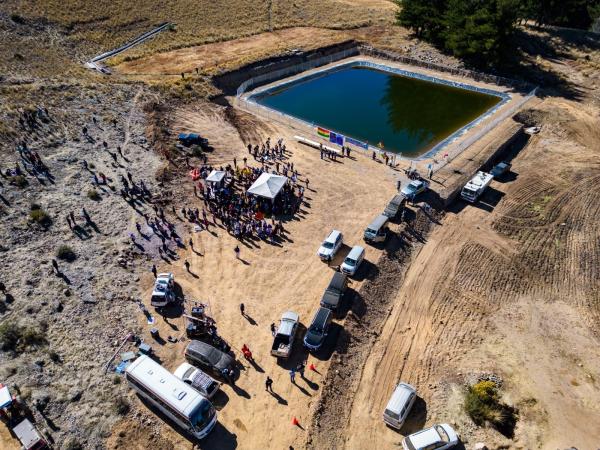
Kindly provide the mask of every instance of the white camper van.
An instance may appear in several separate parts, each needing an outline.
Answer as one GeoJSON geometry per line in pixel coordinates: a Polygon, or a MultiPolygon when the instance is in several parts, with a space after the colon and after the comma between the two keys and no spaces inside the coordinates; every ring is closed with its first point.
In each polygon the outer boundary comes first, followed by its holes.
{"type": "Polygon", "coordinates": [[[471,203],[475,203],[489,185],[493,179],[493,175],[482,171],[478,171],[476,175],[470,180],[467,183],[463,188],[461,192],[461,197],[465,200],[471,203]]]}

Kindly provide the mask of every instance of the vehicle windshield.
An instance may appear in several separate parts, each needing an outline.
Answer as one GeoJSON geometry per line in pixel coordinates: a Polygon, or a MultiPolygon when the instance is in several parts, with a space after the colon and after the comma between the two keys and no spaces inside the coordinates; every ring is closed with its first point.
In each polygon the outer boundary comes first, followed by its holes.
{"type": "Polygon", "coordinates": [[[195,429],[199,431],[205,428],[214,416],[215,412],[213,405],[207,399],[203,399],[196,409],[191,415],[190,420],[192,425],[195,429]]]}
{"type": "Polygon", "coordinates": [[[418,189],[417,188],[415,185],[411,184],[410,184],[406,187],[406,191],[409,192],[414,192],[418,189]]]}
{"type": "Polygon", "coordinates": [[[375,230],[368,228],[367,228],[365,232],[366,233],[371,234],[375,234],[376,232],[375,230]]]}
{"type": "Polygon", "coordinates": [[[322,330],[317,328],[311,328],[306,334],[306,338],[305,336],[306,342],[307,342],[312,345],[313,345],[317,344],[320,340],[320,335],[322,332],[322,330]]]}
{"type": "Polygon", "coordinates": [[[385,415],[395,420],[399,420],[399,415],[396,413],[388,409],[385,410],[385,415]]]}
{"type": "Polygon", "coordinates": [[[469,196],[474,196],[476,192],[470,189],[464,188],[462,192],[464,193],[462,194],[469,196]]]}
{"type": "Polygon", "coordinates": [[[450,440],[450,439],[447,433],[444,429],[444,428],[438,425],[437,427],[436,425],[436,430],[440,436],[441,440],[444,442],[449,442],[450,440]]]}
{"type": "Polygon", "coordinates": [[[350,258],[346,258],[343,263],[349,266],[355,266],[356,262],[356,261],[350,258]]]}
{"type": "Polygon", "coordinates": [[[334,248],[334,244],[330,242],[323,242],[323,247],[328,249],[332,249],[334,248]]]}

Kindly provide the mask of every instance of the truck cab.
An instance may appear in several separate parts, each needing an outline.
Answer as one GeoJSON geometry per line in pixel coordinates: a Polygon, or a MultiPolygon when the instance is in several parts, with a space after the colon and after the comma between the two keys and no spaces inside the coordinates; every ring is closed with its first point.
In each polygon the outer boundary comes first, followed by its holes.
{"type": "Polygon", "coordinates": [[[291,310],[283,314],[273,342],[271,353],[274,356],[281,358],[287,358],[291,353],[299,323],[299,315],[291,310]]]}

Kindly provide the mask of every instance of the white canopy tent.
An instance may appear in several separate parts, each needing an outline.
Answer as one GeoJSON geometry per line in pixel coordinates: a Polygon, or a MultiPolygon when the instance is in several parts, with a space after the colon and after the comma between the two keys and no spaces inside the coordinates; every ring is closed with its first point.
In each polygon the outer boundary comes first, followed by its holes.
{"type": "Polygon", "coordinates": [[[258,178],[247,191],[248,194],[251,194],[274,200],[281,190],[285,185],[287,181],[287,177],[264,172],[258,178]]]}
{"type": "Polygon", "coordinates": [[[211,172],[206,179],[207,182],[214,183],[218,185],[222,185],[225,177],[226,173],[227,172],[223,171],[212,170],[211,172]]]}

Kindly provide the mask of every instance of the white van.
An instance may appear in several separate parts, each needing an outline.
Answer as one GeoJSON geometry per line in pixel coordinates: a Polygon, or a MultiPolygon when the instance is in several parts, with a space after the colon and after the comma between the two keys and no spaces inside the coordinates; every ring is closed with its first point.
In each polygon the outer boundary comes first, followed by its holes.
{"type": "Polygon", "coordinates": [[[364,240],[369,243],[375,243],[384,242],[387,236],[388,228],[387,223],[388,225],[389,218],[382,213],[375,218],[369,226],[365,229],[363,237],[364,240]]]}
{"type": "Polygon", "coordinates": [[[348,254],[341,265],[340,270],[344,273],[353,276],[357,271],[364,258],[365,250],[362,246],[354,246],[348,254]]]}
{"type": "Polygon", "coordinates": [[[396,387],[389,401],[383,414],[383,419],[385,423],[394,428],[399,430],[403,425],[417,397],[415,388],[407,383],[400,382],[396,387]]]}

